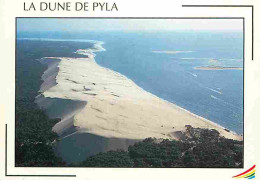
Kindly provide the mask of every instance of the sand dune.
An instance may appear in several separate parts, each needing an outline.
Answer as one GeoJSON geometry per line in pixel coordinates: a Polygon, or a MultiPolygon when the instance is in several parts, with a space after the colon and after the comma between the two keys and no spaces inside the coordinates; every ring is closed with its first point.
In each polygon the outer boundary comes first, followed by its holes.
{"type": "MultiPolygon", "coordinates": [[[[135,84],[133,81],[122,75],[109,69],[100,66],[95,62],[93,52],[96,50],[78,50],[77,53],[88,55],[88,58],[73,58],[59,57],[59,62],[57,66],[59,70],[55,78],[49,78],[53,80],[48,80],[48,88],[42,87],[42,95],[47,98],[57,98],[83,102],[87,102],[87,104],[79,109],[72,119],[74,126],[78,127],[78,131],[89,133],[105,137],[112,138],[141,139],[149,137],[177,139],[176,132],[185,130],[185,125],[190,125],[194,127],[206,128],[210,128],[218,130],[220,134],[228,138],[241,140],[242,137],[232,132],[228,132],[222,127],[212,122],[205,119],[160,98],[144,90],[135,84]]],[[[65,128],[62,122],[55,125],[55,129],[58,130],[65,128]]],[[[48,60],[57,58],[48,57],[48,60]]]]}

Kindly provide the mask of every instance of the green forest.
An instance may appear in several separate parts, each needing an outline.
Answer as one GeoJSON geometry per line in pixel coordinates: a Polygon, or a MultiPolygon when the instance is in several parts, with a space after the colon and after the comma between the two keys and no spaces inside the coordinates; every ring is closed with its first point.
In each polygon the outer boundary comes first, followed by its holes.
{"type": "Polygon", "coordinates": [[[43,110],[38,108],[36,103],[34,103],[35,98],[38,94],[42,82],[41,76],[47,67],[36,60],[43,57],[83,57],[74,53],[78,49],[87,48],[89,45],[85,43],[66,42],[66,47],[60,48],[65,42],[48,42],[21,40],[17,40],[16,55],[16,70],[15,79],[16,83],[15,116],[16,131],[15,134],[15,165],[18,167],[62,167],[66,166],[73,167],[243,167],[243,142],[227,139],[220,136],[216,130],[193,128],[187,130],[188,136],[181,141],[148,138],[129,147],[127,151],[120,150],[101,153],[95,155],[87,158],[83,162],[75,164],[67,164],[59,157],[54,153],[53,146],[59,139],[58,135],[52,131],[52,127],[61,119],[50,119],[43,110]]]}
{"type": "Polygon", "coordinates": [[[162,167],[171,168],[178,167],[186,167],[195,168],[209,167],[213,168],[222,167],[243,167],[242,159],[243,157],[243,149],[242,142],[227,139],[219,136],[218,132],[214,130],[202,129],[198,128],[194,130],[199,130],[201,136],[197,137],[193,136],[194,137],[181,141],[163,139],[158,139],[148,138],[129,147],[127,152],[121,151],[111,151],[97,154],[97,155],[89,157],[83,162],[79,164],[74,164],[74,166],[91,167],[151,167],[149,168],[162,167]]]}

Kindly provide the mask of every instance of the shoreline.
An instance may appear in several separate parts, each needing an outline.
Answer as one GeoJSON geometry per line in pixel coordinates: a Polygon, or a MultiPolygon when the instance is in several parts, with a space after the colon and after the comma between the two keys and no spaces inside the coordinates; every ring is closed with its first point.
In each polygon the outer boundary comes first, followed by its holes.
{"type": "MultiPolygon", "coordinates": [[[[55,80],[57,84],[50,89],[54,88],[54,91],[50,92],[43,92],[43,96],[53,98],[57,96],[56,98],[86,101],[87,103],[73,118],[74,126],[79,127],[79,132],[84,132],[107,137],[134,139],[143,139],[149,137],[162,138],[177,139],[173,134],[178,131],[185,132],[185,125],[190,125],[201,128],[215,129],[219,131],[221,135],[231,139],[241,140],[244,138],[234,132],[225,130],[226,129],[218,124],[195,114],[166,100],[158,97],[144,90],[138,86],[131,80],[117,72],[115,72],[107,68],[102,67],[96,63],[94,59],[93,50],[85,50],[84,53],[89,58],[82,58],[48,57],[48,59],[60,59],[59,68],[60,69],[55,80]],[[164,120],[160,120],[161,124],[165,123],[166,128],[162,127],[148,127],[149,130],[145,133],[141,135],[138,132],[144,131],[139,127],[133,127],[133,133],[127,131],[121,127],[116,130],[116,126],[108,128],[102,125],[102,121],[107,121],[111,120],[113,125],[116,117],[118,122],[123,120],[114,116],[113,119],[107,115],[99,116],[104,109],[108,108],[109,104],[117,98],[121,92],[113,92],[112,96],[104,91],[93,91],[93,87],[97,84],[99,84],[98,80],[92,77],[91,82],[79,83],[81,87],[81,90],[73,88],[74,93],[80,92],[84,97],[83,98],[75,94],[74,95],[70,92],[66,92],[67,95],[56,94],[52,94],[55,90],[55,86],[59,86],[59,79],[62,80],[60,84],[64,83],[64,80],[68,80],[73,84],[72,86],[76,86],[78,82],[74,81],[78,78],[72,77],[63,79],[58,77],[62,77],[60,72],[65,72],[63,66],[68,67],[73,64],[72,68],[78,67],[77,63],[87,66],[93,70],[92,72],[101,71],[103,72],[98,77],[107,76],[115,79],[118,87],[122,81],[127,83],[131,89],[134,87],[134,91],[141,92],[141,95],[148,96],[145,102],[144,100],[139,101],[144,104],[140,106],[133,104],[140,100],[140,97],[130,98],[128,97],[123,100],[123,104],[126,103],[136,108],[144,108],[152,102],[157,102],[157,105],[161,105],[166,108],[168,113],[172,115],[175,113],[180,119],[186,119],[185,123],[176,122],[169,123],[169,119],[174,119],[174,117],[171,118],[167,117],[167,122],[164,120]],[[95,99],[95,96],[103,96],[101,99],[107,103],[100,104],[99,100],[95,99]],[[91,118],[92,115],[93,120],[89,119],[90,123],[85,119],[91,118]],[[85,93],[84,89],[90,91],[85,93]],[[138,136],[132,134],[136,133],[140,135],[138,136]],[[95,120],[98,120],[98,123],[94,123],[95,120]],[[61,63],[65,63],[62,66],[61,63]],[[133,101],[134,103],[130,102],[128,101],[133,101]],[[150,101],[148,104],[146,101],[150,101]],[[188,120],[189,118],[194,120],[188,120]],[[94,105],[94,108],[91,106],[94,105]]],[[[161,118],[165,117],[158,110],[162,110],[161,107],[157,107],[157,112],[161,118]]],[[[144,123],[142,123],[143,129],[148,128],[144,125],[150,121],[149,120],[144,123]]],[[[134,123],[129,122],[125,124],[125,127],[134,123]]],[[[118,105],[122,107],[122,102],[118,101],[118,105]]],[[[91,72],[86,75],[91,77],[91,72]]],[[[119,107],[116,109],[122,113],[119,107]]],[[[113,91],[118,88],[112,87],[113,91]]],[[[148,119],[149,119],[149,116],[143,116],[148,119]]],[[[153,107],[148,110],[153,111],[153,107]]],[[[71,86],[66,81],[67,85],[71,86]]],[[[64,127],[58,127],[61,129],[64,127]]],[[[106,81],[101,83],[106,83],[106,81]]],[[[123,93],[123,95],[127,95],[123,93]]]]}

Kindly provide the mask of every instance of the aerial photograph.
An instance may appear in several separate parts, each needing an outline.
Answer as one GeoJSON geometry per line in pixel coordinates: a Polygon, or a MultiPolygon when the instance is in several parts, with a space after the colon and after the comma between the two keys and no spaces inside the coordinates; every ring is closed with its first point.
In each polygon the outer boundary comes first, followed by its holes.
{"type": "Polygon", "coordinates": [[[101,18],[16,18],[16,25],[15,102],[15,167],[90,167],[131,168],[243,168],[244,145],[243,141],[244,121],[243,105],[244,79],[243,23],[242,19],[179,19],[101,18]]]}

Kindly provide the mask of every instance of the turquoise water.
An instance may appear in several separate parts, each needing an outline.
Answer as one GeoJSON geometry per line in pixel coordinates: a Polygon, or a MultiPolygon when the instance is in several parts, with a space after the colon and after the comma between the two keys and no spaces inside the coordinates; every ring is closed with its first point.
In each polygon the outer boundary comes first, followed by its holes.
{"type": "Polygon", "coordinates": [[[204,70],[194,69],[195,67],[206,66],[243,67],[243,34],[238,32],[173,32],[99,32],[69,33],[49,32],[39,33],[19,33],[18,38],[42,38],[63,39],[65,46],[68,39],[75,39],[79,41],[86,40],[96,40],[104,42],[103,47],[107,50],[102,52],[98,52],[95,58],[98,64],[118,72],[133,80],[137,85],[161,98],[176,104],[196,114],[206,118],[227,128],[240,134],[243,134],[243,70],[204,70]],[[162,53],[162,51],[175,51],[175,53],[162,53]]]}

